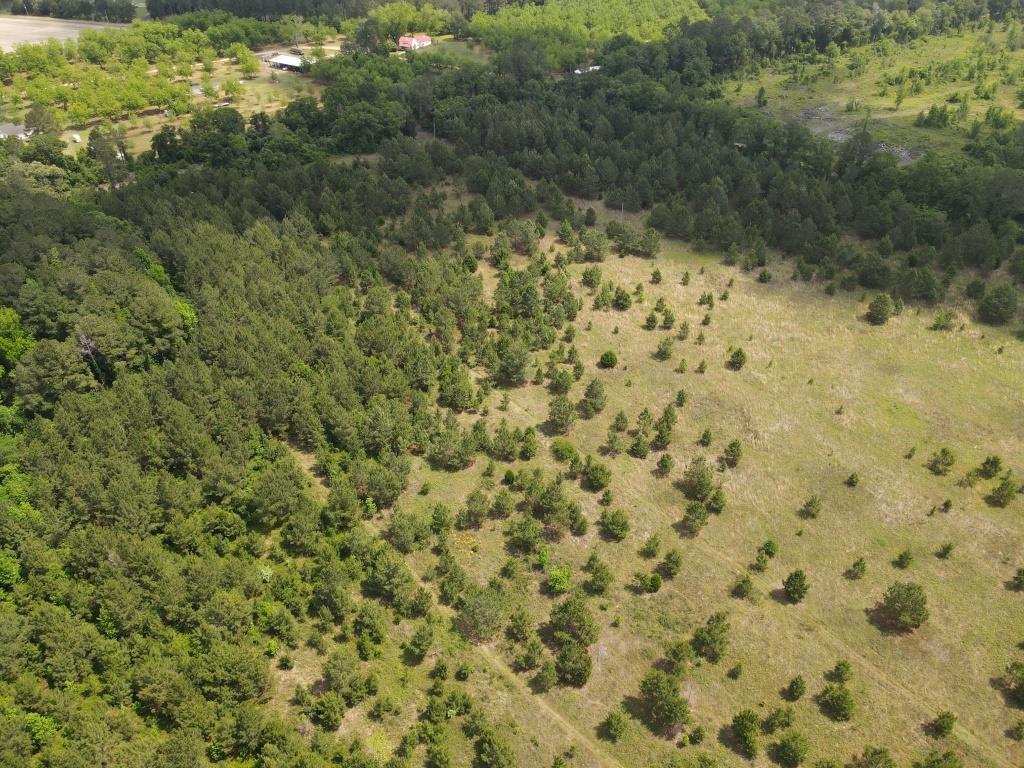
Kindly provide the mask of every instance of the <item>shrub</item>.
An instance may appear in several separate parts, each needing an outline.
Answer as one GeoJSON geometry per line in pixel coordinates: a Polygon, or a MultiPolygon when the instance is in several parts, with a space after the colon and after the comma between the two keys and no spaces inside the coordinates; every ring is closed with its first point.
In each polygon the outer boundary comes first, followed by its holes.
{"type": "Polygon", "coordinates": [[[804,571],[798,569],[790,573],[783,581],[783,588],[786,595],[789,600],[795,603],[800,602],[806,595],[809,589],[809,585],[804,571]]]}
{"type": "Polygon", "coordinates": [[[616,709],[609,713],[601,725],[600,731],[602,736],[615,744],[625,736],[628,726],[628,720],[625,714],[620,710],[616,709]]]}
{"type": "Polygon", "coordinates": [[[662,585],[662,578],[657,572],[651,573],[647,573],[637,572],[635,576],[637,590],[646,593],[655,593],[659,591],[662,585]]]}
{"type": "Polygon", "coordinates": [[[809,748],[809,742],[804,735],[796,731],[787,731],[774,746],[771,757],[783,768],[796,768],[806,759],[809,748]]]}
{"type": "Polygon", "coordinates": [[[1009,283],[1004,282],[987,291],[978,305],[978,317],[982,322],[993,325],[1003,325],[1013,320],[1017,313],[1018,303],[1017,290],[1009,283]]]}
{"type": "Polygon", "coordinates": [[[600,357],[598,362],[598,366],[603,369],[614,369],[617,365],[617,356],[615,352],[609,350],[603,353],[600,357]]]}
{"type": "Polygon", "coordinates": [[[783,695],[786,700],[793,702],[798,701],[806,692],[806,682],[802,676],[798,675],[790,680],[786,687],[784,688],[783,695]]]}
{"type": "Polygon", "coordinates": [[[1018,485],[1011,472],[1007,472],[1000,482],[991,492],[986,498],[987,503],[993,506],[1000,507],[1006,507],[1011,502],[1018,492],[1018,485]]]}
{"type": "Polygon", "coordinates": [[[819,516],[823,509],[823,503],[819,496],[815,494],[808,498],[800,509],[798,514],[805,519],[814,519],[819,516]]]}
{"type": "Polygon", "coordinates": [[[672,353],[673,347],[673,341],[670,337],[666,337],[661,339],[653,356],[658,360],[661,361],[668,360],[672,353]]]}
{"type": "Polygon", "coordinates": [[[691,646],[697,655],[713,663],[719,661],[724,654],[728,644],[728,634],[730,627],[726,614],[719,611],[710,616],[705,625],[696,629],[693,634],[691,641],[691,646]]]}
{"type": "Polygon", "coordinates": [[[852,668],[849,662],[845,660],[839,660],[833,668],[825,675],[829,681],[837,683],[847,683],[852,677],[852,668]]]}
{"type": "Polygon", "coordinates": [[[592,660],[585,646],[576,642],[567,642],[560,650],[556,658],[555,667],[558,678],[562,684],[577,687],[581,687],[586,684],[589,679],[592,669],[592,660]]]}
{"type": "Polygon", "coordinates": [[[951,734],[955,726],[957,719],[955,715],[947,710],[939,713],[931,724],[931,729],[934,734],[939,737],[944,737],[951,734]]]}
{"type": "Polygon", "coordinates": [[[691,460],[684,473],[681,483],[682,490],[688,498],[694,501],[704,501],[712,491],[714,478],[712,469],[703,456],[697,456],[691,460]]]}
{"type": "Polygon", "coordinates": [[[578,451],[573,443],[563,438],[557,438],[552,441],[551,448],[552,455],[557,461],[565,463],[580,457],[578,451]]]}
{"type": "Polygon", "coordinates": [[[622,541],[628,533],[630,526],[628,514],[622,509],[614,510],[603,510],[599,519],[599,527],[603,535],[608,538],[618,541],[622,541]]]}
{"type": "Polygon", "coordinates": [[[931,456],[927,465],[929,469],[933,474],[941,476],[947,475],[955,464],[956,459],[955,455],[949,448],[943,447],[931,456]]]}
{"type": "Polygon", "coordinates": [[[661,670],[650,670],[640,682],[641,699],[648,723],[653,730],[668,730],[685,724],[689,718],[689,706],[687,700],[680,696],[676,679],[661,670]]]}
{"type": "Polygon", "coordinates": [[[548,421],[553,431],[557,434],[564,434],[570,429],[575,419],[576,411],[572,404],[565,395],[558,395],[551,400],[549,407],[549,414],[548,421]]]}
{"type": "Polygon", "coordinates": [[[909,550],[902,550],[893,561],[894,566],[900,569],[907,569],[913,563],[913,553],[909,550]]]}
{"type": "Polygon", "coordinates": [[[569,591],[571,584],[571,569],[566,566],[553,566],[548,572],[547,578],[545,584],[548,590],[551,594],[558,595],[564,594],[569,591]]]}
{"type": "Polygon", "coordinates": [[[730,728],[741,748],[748,757],[752,759],[758,756],[760,749],[759,740],[760,722],[756,713],[749,709],[743,709],[733,717],[730,728]]]}
{"type": "Polygon", "coordinates": [[[686,672],[689,665],[693,660],[694,656],[694,651],[690,643],[682,640],[673,643],[666,649],[666,658],[668,662],[669,670],[671,674],[677,677],[682,677],[686,672]]]}
{"type": "Polygon", "coordinates": [[[725,447],[723,454],[723,464],[731,469],[737,467],[742,456],[742,448],[741,443],[737,440],[733,440],[725,447]]]}
{"type": "Polygon", "coordinates": [[[847,721],[851,719],[855,710],[852,692],[842,683],[828,683],[818,697],[818,702],[825,714],[835,721],[847,721]]]}
{"type": "Polygon", "coordinates": [[[682,565],[682,555],[678,549],[671,549],[666,553],[662,562],[659,567],[660,571],[665,578],[670,579],[674,578],[681,571],[682,565]]]}
{"type": "Polygon", "coordinates": [[[742,348],[736,348],[729,357],[727,362],[727,366],[730,370],[737,371],[741,370],[747,362],[747,358],[746,354],[742,348]]]}
{"type": "Polygon", "coordinates": [[[848,578],[854,580],[858,580],[862,578],[866,575],[867,567],[866,561],[862,558],[858,558],[850,567],[847,573],[848,578]]]}
{"type": "Polygon", "coordinates": [[[704,504],[699,501],[691,501],[687,506],[681,525],[682,528],[687,535],[694,536],[698,534],[708,522],[709,514],[707,509],[704,504]]]}
{"type": "Polygon", "coordinates": [[[741,599],[745,599],[751,595],[753,591],[753,583],[751,579],[748,575],[744,574],[738,578],[731,589],[730,594],[734,597],[741,599]]]}
{"type": "Polygon", "coordinates": [[[785,706],[774,709],[766,718],[762,726],[765,733],[771,734],[789,727],[793,724],[794,718],[794,712],[792,707],[785,706]]]}
{"type": "Polygon", "coordinates": [[[895,305],[890,295],[886,293],[880,293],[869,304],[866,318],[871,324],[878,325],[884,325],[895,312],[895,305]]]}
{"type": "Polygon", "coordinates": [[[928,619],[929,615],[926,596],[921,586],[911,582],[897,582],[890,586],[883,597],[882,606],[886,618],[901,630],[906,631],[918,628],[928,619]]]}

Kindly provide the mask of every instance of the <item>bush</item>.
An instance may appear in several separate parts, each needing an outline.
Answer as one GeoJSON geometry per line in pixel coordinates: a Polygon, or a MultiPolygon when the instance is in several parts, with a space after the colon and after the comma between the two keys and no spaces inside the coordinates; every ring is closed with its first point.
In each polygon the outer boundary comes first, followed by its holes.
{"type": "Polygon", "coordinates": [[[717,611],[707,621],[705,625],[696,629],[693,634],[691,641],[691,647],[696,654],[710,662],[715,663],[721,659],[725,652],[728,644],[728,632],[730,628],[726,614],[717,611]]]}
{"type": "Polygon", "coordinates": [[[948,447],[943,447],[931,456],[928,462],[927,466],[932,473],[939,476],[943,476],[948,474],[956,462],[955,454],[948,447]]]}
{"type": "Polygon", "coordinates": [[[603,369],[614,369],[617,365],[617,356],[615,352],[611,351],[606,351],[599,357],[598,366],[603,369]]]}
{"type": "Polygon", "coordinates": [[[982,322],[993,325],[1003,325],[1013,320],[1017,313],[1018,303],[1018,298],[1016,290],[1010,283],[1001,283],[986,292],[978,305],[978,317],[982,322]]]}
{"type": "Polygon", "coordinates": [[[628,514],[622,509],[614,510],[603,510],[599,519],[599,527],[602,534],[607,538],[617,541],[622,541],[628,533],[630,526],[628,514]]]}
{"type": "Polygon", "coordinates": [[[786,700],[793,702],[798,701],[806,692],[806,682],[802,676],[796,675],[787,685],[784,689],[783,695],[786,700]]]}
{"type": "Polygon", "coordinates": [[[996,507],[1004,507],[1008,506],[1018,492],[1018,485],[1011,471],[1007,473],[986,498],[987,503],[996,507]]]}
{"type": "Polygon", "coordinates": [[[562,684],[580,688],[585,685],[589,679],[592,668],[592,661],[585,646],[575,642],[567,642],[560,650],[556,658],[555,669],[559,680],[562,684]]]}
{"type": "Polygon", "coordinates": [[[737,348],[730,355],[727,362],[727,366],[730,370],[737,371],[741,370],[747,362],[747,358],[746,354],[742,348],[737,348]]]}
{"type": "Polygon", "coordinates": [[[554,566],[549,569],[545,585],[549,592],[554,595],[559,595],[567,593],[571,585],[571,577],[572,573],[570,568],[566,566],[554,566]]]}
{"type": "Polygon", "coordinates": [[[625,736],[628,726],[628,720],[625,714],[620,710],[616,709],[609,713],[601,725],[600,731],[602,736],[615,744],[625,736]]]}
{"type": "Polygon", "coordinates": [[[760,721],[754,710],[744,709],[733,717],[730,727],[740,747],[747,756],[752,759],[757,757],[760,751],[759,739],[760,721]]]}
{"type": "Polygon", "coordinates": [[[787,731],[775,745],[772,751],[772,758],[783,768],[796,768],[806,759],[809,748],[809,742],[805,736],[796,731],[787,731]]]}
{"type": "Polygon", "coordinates": [[[931,729],[934,734],[939,737],[944,737],[951,734],[955,726],[957,719],[953,713],[947,710],[939,713],[931,724],[931,729]]]}
{"type": "Polygon", "coordinates": [[[870,302],[866,316],[867,320],[872,324],[877,325],[884,325],[895,312],[895,305],[890,295],[886,293],[879,294],[870,302]]]}
{"type": "Polygon", "coordinates": [[[651,594],[658,592],[662,585],[662,578],[657,572],[651,573],[640,573],[635,574],[635,578],[638,591],[651,594]]]}
{"type": "Polygon", "coordinates": [[[691,501],[687,506],[681,525],[685,533],[690,536],[696,536],[703,528],[707,524],[709,517],[709,513],[704,504],[699,501],[691,501]]]}
{"type": "Polygon", "coordinates": [[[852,693],[843,683],[828,683],[818,697],[818,702],[825,714],[835,721],[847,721],[851,719],[855,708],[852,693]]]}
{"type": "Polygon", "coordinates": [[[793,707],[777,707],[769,713],[761,727],[765,733],[773,733],[789,727],[793,724],[793,707]]]}
{"type": "Polygon", "coordinates": [[[737,440],[733,440],[725,447],[723,454],[723,464],[731,469],[737,467],[742,456],[742,448],[741,443],[737,440]]]}
{"type": "Polygon", "coordinates": [[[572,404],[565,395],[558,395],[552,399],[549,408],[549,414],[548,421],[553,431],[557,434],[565,434],[571,427],[575,419],[576,411],[572,404]]]}
{"type": "Polygon", "coordinates": [[[819,496],[815,494],[808,498],[800,509],[798,514],[805,519],[814,519],[819,516],[823,509],[823,503],[819,496]]]}
{"type": "Polygon", "coordinates": [[[682,490],[688,498],[694,501],[702,501],[708,497],[712,490],[714,477],[712,469],[703,456],[697,456],[691,460],[684,473],[681,483],[682,490]]]}
{"type": "Polygon", "coordinates": [[[882,608],[886,619],[900,630],[907,631],[918,628],[928,619],[927,598],[921,586],[911,582],[897,582],[890,586],[883,597],[882,608]]]}
{"type": "Polygon", "coordinates": [[[806,595],[809,589],[809,585],[804,571],[798,569],[790,573],[783,581],[783,588],[786,595],[789,600],[795,603],[800,602],[806,595]]]}
{"type": "Polygon", "coordinates": [[[753,591],[753,583],[751,579],[748,575],[744,574],[738,578],[731,589],[730,594],[734,597],[741,599],[745,599],[751,595],[753,591]]]}
{"type": "Polygon", "coordinates": [[[687,700],[680,696],[676,679],[668,674],[659,670],[650,670],[640,682],[641,699],[648,723],[653,730],[668,730],[685,724],[689,718],[689,706],[687,700]]]}
{"type": "Polygon", "coordinates": [[[681,571],[682,565],[682,555],[678,549],[671,549],[666,553],[662,562],[659,567],[660,571],[665,578],[670,579],[674,578],[681,571]]]}
{"type": "Polygon", "coordinates": [[[853,580],[858,580],[862,578],[866,575],[867,568],[867,564],[864,558],[858,558],[850,567],[847,572],[847,577],[853,580]]]}

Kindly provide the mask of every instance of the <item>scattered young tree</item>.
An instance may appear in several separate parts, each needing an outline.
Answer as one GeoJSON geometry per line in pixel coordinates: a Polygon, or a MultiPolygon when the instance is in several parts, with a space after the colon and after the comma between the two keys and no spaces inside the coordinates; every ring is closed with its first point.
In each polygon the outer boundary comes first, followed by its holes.
{"type": "Polygon", "coordinates": [[[889,587],[883,596],[882,609],[885,619],[901,631],[908,631],[918,628],[928,619],[929,615],[926,596],[922,587],[914,582],[896,582],[889,587]]]}
{"type": "Polygon", "coordinates": [[[689,708],[688,701],[680,695],[677,680],[668,674],[654,668],[645,675],[640,684],[641,699],[647,721],[652,730],[667,731],[676,729],[689,721],[689,708]]]}
{"type": "Polygon", "coordinates": [[[803,571],[798,569],[790,573],[783,581],[783,589],[788,599],[792,602],[797,603],[801,602],[806,595],[809,589],[809,584],[806,575],[803,571]]]}

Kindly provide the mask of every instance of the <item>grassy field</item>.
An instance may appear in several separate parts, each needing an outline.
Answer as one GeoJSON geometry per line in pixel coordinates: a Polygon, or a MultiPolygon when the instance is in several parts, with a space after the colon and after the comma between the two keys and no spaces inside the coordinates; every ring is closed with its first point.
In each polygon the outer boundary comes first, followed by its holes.
{"type": "Polygon", "coordinates": [[[733,82],[726,89],[733,101],[753,107],[759,87],[764,87],[768,102],[763,109],[779,118],[800,121],[813,130],[842,140],[866,120],[878,139],[898,151],[905,162],[930,149],[957,150],[966,142],[966,133],[974,119],[983,119],[990,105],[1000,106],[1018,118],[1024,117],[1017,91],[1024,83],[1024,50],[1008,48],[1006,31],[970,32],[955,36],[929,37],[902,45],[887,43],[853,49],[842,54],[831,63],[806,64],[788,60],[762,73],[758,78],[733,82]],[[933,106],[946,104],[954,112],[960,104],[949,100],[956,94],[969,97],[968,113],[954,126],[946,128],[915,127],[917,115],[933,106]],[[932,67],[931,78],[915,89],[910,78],[902,88],[898,83],[913,70],[925,71],[932,67]],[[993,92],[984,98],[975,95],[975,86],[981,83],[993,92]],[[897,95],[904,94],[897,106],[897,95]]]}
{"type": "MultiPolygon", "coordinates": [[[[796,704],[796,727],[812,741],[811,759],[846,760],[869,744],[887,745],[904,765],[933,745],[961,753],[968,765],[1010,767],[1024,762],[1024,749],[1004,736],[1016,717],[992,682],[1016,653],[1024,605],[1004,584],[1022,562],[1021,499],[1000,510],[983,502],[991,481],[966,489],[956,481],[991,452],[1000,454],[1009,467],[1024,468],[1023,349],[1008,333],[971,325],[949,334],[929,330],[932,312],[909,310],[880,329],[862,321],[865,305],[858,296],[825,297],[820,289],[784,279],[789,270],[776,264],[776,280],[767,285],[671,241],[657,261],[612,258],[601,265],[606,278],[628,287],[643,283],[647,299],[626,312],[594,311],[585,297],[575,342],[588,369],[572,397],[595,375],[606,384],[610,404],[599,417],[577,423],[568,436],[583,453],[598,453],[613,415],[622,408],[632,423],[645,405],[656,415],[683,387],[690,394],[668,451],[677,459],[671,478],[656,477],[656,454],[643,461],[624,455],[603,458],[612,467],[614,504],[629,510],[633,528],[624,543],[605,543],[595,530],[553,545],[553,561],[571,565],[578,584],[587,554],[596,549],[617,574],[609,597],[592,601],[602,627],[590,682],[580,690],[561,688],[543,696],[529,693],[528,678],[513,673],[507,640],[463,651],[477,668],[470,687],[494,718],[505,724],[523,765],[547,765],[559,751],[575,746],[578,765],[647,766],[652,760],[710,752],[729,765],[747,762],[729,748],[728,721],[744,706],[763,714],[782,704],[778,690],[797,673],[807,678],[809,694],[796,704]],[[695,720],[709,735],[701,747],[683,746],[653,735],[637,720],[619,745],[598,740],[597,726],[612,708],[636,694],[638,682],[671,640],[682,639],[716,610],[727,610],[732,628],[729,649],[722,663],[700,665],[682,684],[695,720]],[[693,455],[715,458],[733,437],[743,441],[744,457],[739,467],[720,474],[730,505],[696,539],[683,538],[675,531],[686,501],[673,484],[693,455]],[[932,619],[911,635],[885,634],[872,624],[867,613],[896,580],[917,580],[927,591],[932,619]],[[654,595],[638,595],[626,588],[634,572],[654,567],[636,551],[651,533],[683,552],[683,572],[654,595]],[[849,723],[834,723],[813,703],[825,673],[841,658],[852,663],[857,712],[849,723]],[[660,296],[693,331],[665,363],[652,359],[658,340],[674,331],[643,331],[643,319],[660,296]],[[728,592],[769,537],[782,547],[764,574],[753,573],[755,598],[738,601],[728,592]],[[784,604],[776,596],[784,576],[797,567],[807,571],[812,589],[802,604],[784,604]],[[951,737],[935,741],[924,727],[942,709],[953,709],[960,721],[951,737]],[[948,477],[934,477],[923,464],[942,445],[952,448],[959,460],[948,477]],[[796,512],[808,495],[820,494],[825,510],[817,520],[802,520],[796,512]],[[697,299],[703,291],[725,292],[705,328],[697,299]],[[742,345],[751,360],[739,373],[724,368],[729,347],[742,345]],[[607,348],[618,352],[619,367],[599,372],[594,362],[607,348]],[[860,556],[869,563],[866,577],[852,582],[843,573],[860,556]],[[890,563],[905,548],[915,556],[906,572],[890,563]],[[694,443],[705,427],[714,435],[709,449],[694,443]],[[957,545],[948,560],[934,554],[946,541],[957,545]],[[649,283],[655,266],[665,275],[660,286],[649,283]],[[843,484],[852,471],[862,478],[855,489],[843,484]],[[681,356],[688,360],[689,373],[674,372],[681,356]],[[725,673],[739,663],[743,674],[735,681],[725,673]],[[953,501],[950,512],[932,511],[946,499],[953,501]],[[705,375],[694,372],[700,360],[708,361],[705,375]]],[[[472,488],[492,485],[480,460],[467,471],[447,475],[418,462],[400,507],[427,510],[440,499],[456,510],[472,488]],[[428,497],[416,493],[424,482],[432,488],[428,497]]],[[[481,530],[457,533],[459,561],[482,583],[496,574],[505,560],[501,521],[488,521],[481,530]]],[[[499,411],[500,391],[488,403],[492,429],[502,417],[519,426],[538,425],[546,418],[549,395],[540,385],[509,390],[509,411],[499,411]]],[[[541,575],[534,571],[527,603],[536,620],[544,621],[554,601],[539,590],[541,575]]],[[[575,489],[592,524],[600,513],[596,495],[575,489]]],[[[435,558],[426,552],[409,557],[415,571],[427,577],[435,558]]],[[[546,438],[536,465],[556,469],[546,438]]],[[[493,270],[483,266],[488,287],[494,284],[493,270]]]]}
{"type": "Polygon", "coordinates": [[[83,29],[96,29],[123,26],[116,24],[27,16],[19,16],[0,14],[0,50],[7,51],[13,50],[18,44],[45,42],[50,39],[63,40],[77,38],[83,29]]]}

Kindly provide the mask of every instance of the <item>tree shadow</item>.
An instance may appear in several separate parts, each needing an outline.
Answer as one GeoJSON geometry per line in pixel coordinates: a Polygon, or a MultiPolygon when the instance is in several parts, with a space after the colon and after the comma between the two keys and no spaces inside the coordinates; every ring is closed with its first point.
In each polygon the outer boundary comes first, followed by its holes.
{"type": "Polygon", "coordinates": [[[872,608],[865,609],[865,613],[868,619],[869,623],[884,634],[891,636],[901,636],[909,634],[910,630],[905,629],[900,626],[893,615],[887,610],[882,602],[879,602],[872,608]]]}
{"type": "Polygon", "coordinates": [[[740,742],[730,724],[725,724],[720,727],[717,737],[720,744],[747,761],[751,758],[740,742]]]}
{"type": "Polygon", "coordinates": [[[989,684],[991,688],[999,693],[1003,700],[1006,706],[1016,709],[1022,709],[1021,703],[1014,698],[1013,691],[1003,676],[994,676],[989,679],[989,684]]]}
{"type": "Polygon", "coordinates": [[[784,605],[796,605],[797,603],[789,598],[783,588],[777,588],[770,591],[771,598],[778,603],[784,605]]]}
{"type": "Polygon", "coordinates": [[[683,520],[680,520],[673,523],[671,527],[677,534],[684,538],[690,539],[694,539],[699,535],[700,531],[693,528],[683,520]]]}

